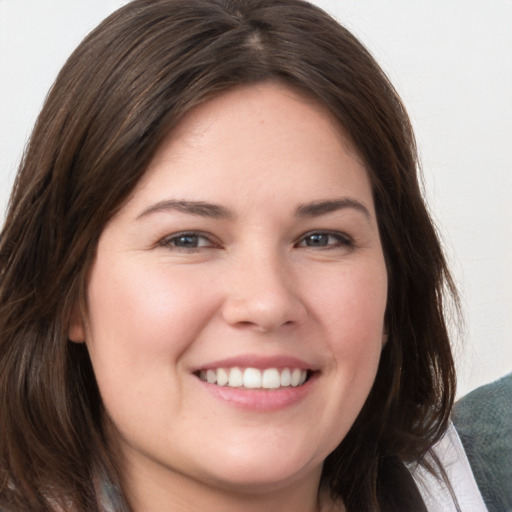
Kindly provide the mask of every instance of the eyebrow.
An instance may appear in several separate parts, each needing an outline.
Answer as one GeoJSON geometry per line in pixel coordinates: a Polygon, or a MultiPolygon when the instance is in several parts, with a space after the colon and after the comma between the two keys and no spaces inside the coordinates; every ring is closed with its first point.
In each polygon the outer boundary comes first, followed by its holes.
{"type": "Polygon", "coordinates": [[[350,198],[339,198],[330,200],[316,201],[299,206],[296,211],[296,217],[315,217],[323,215],[343,209],[350,208],[354,209],[364,214],[365,217],[369,220],[371,219],[371,215],[367,207],[362,203],[357,200],[350,198]]]}
{"type": "MultiPolygon", "coordinates": [[[[191,215],[206,217],[217,219],[231,219],[235,218],[235,214],[226,207],[220,205],[202,201],[180,200],[169,199],[158,202],[150,206],[137,216],[137,220],[156,212],[175,211],[191,215]]],[[[367,219],[371,219],[371,215],[367,207],[362,203],[357,200],[350,198],[335,199],[316,201],[300,205],[296,210],[295,215],[300,218],[321,216],[330,213],[347,208],[351,208],[361,212],[367,219]]]]}
{"type": "Polygon", "coordinates": [[[234,214],[228,209],[222,206],[201,201],[177,200],[171,200],[173,199],[157,202],[146,209],[136,218],[139,219],[148,215],[156,212],[175,211],[187,214],[218,219],[234,218],[234,214]]]}

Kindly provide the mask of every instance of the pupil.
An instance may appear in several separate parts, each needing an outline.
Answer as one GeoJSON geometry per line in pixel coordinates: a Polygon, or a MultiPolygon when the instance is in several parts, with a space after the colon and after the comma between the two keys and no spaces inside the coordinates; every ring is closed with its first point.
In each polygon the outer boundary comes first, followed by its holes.
{"type": "Polygon", "coordinates": [[[309,245],[312,246],[323,246],[327,245],[328,239],[328,235],[326,234],[314,234],[309,237],[309,245]]]}
{"type": "Polygon", "coordinates": [[[177,240],[177,245],[183,247],[196,247],[197,245],[197,236],[193,235],[182,235],[184,236],[180,236],[177,240]]]}

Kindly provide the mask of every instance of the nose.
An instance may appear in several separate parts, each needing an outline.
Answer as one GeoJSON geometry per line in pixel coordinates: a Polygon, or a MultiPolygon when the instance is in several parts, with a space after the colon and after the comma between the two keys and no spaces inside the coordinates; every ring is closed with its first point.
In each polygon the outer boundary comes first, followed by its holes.
{"type": "Polygon", "coordinates": [[[270,332],[275,331],[284,326],[290,326],[302,323],[307,313],[305,305],[298,291],[298,285],[288,262],[276,255],[253,254],[246,258],[241,258],[234,267],[228,278],[226,294],[222,312],[224,320],[229,324],[238,328],[243,327],[249,328],[259,332],[270,332]]]}

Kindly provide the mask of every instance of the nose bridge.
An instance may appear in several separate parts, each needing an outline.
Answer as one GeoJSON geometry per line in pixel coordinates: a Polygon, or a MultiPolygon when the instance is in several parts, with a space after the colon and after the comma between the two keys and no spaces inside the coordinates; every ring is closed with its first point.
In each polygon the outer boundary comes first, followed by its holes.
{"type": "Polygon", "coordinates": [[[248,247],[238,254],[232,268],[224,305],[224,319],[231,324],[251,326],[262,331],[270,331],[283,325],[296,323],[300,322],[305,310],[298,294],[296,284],[290,266],[290,262],[285,253],[268,243],[259,245],[258,249],[248,247]]]}

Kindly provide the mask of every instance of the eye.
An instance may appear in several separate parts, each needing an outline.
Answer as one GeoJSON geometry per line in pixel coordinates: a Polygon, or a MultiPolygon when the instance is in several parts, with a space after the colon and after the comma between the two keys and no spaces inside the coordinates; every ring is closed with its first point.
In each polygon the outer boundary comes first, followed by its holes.
{"type": "Polygon", "coordinates": [[[326,249],[338,247],[351,247],[353,244],[351,239],[345,234],[337,232],[326,232],[319,231],[308,233],[301,238],[297,244],[297,247],[318,248],[324,248],[326,249]]]}
{"type": "Polygon", "coordinates": [[[166,237],[160,241],[160,245],[171,249],[194,250],[202,248],[209,248],[216,247],[216,244],[209,239],[206,235],[195,232],[182,232],[166,237]]]}

